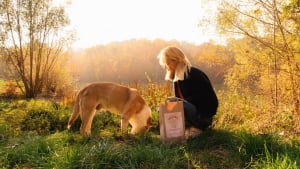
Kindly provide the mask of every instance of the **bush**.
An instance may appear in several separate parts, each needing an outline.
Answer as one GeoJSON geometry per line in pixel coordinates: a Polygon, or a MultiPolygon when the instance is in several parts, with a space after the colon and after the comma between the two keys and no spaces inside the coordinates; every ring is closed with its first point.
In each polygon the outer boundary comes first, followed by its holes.
{"type": "Polygon", "coordinates": [[[20,134],[20,131],[37,131],[37,133],[42,134],[52,133],[58,130],[60,131],[66,129],[67,124],[70,113],[70,108],[62,105],[58,103],[40,100],[33,100],[28,101],[24,100],[11,101],[3,100],[3,102],[0,102],[0,134],[1,140],[5,135],[5,138],[8,134],[12,136],[16,136],[20,134]],[[2,131],[6,130],[8,126],[12,131],[2,134],[2,131]]]}
{"type": "Polygon", "coordinates": [[[54,102],[52,102],[50,107],[50,111],[55,115],[57,119],[56,123],[55,130],[61,130],[59,131],[66,129],[67,124],[70,116],[71,115],[71,111],[70,107],[64,106],[61,104],[54,102]]]}
{"type": "Polygon", "coordinates": [[[95,132],[105,129],[111,129],[109,130],[113,131],[115,130],[120,131],[120,125],[121,121],[120,116],[115,114],[108,111],[101,111],[103,112],[98,112],[95,116],[93,122],[92,127],[95,132]]]}
{"type": "Polygon", "coordinates": [[[3,92],[3,97],[10,99],[16,98],[18,96],[18,92],[17,85],[16,86],[15,82],[11,81],[7,81],[5,85],[5,88],[3,92]]]}
{"type": "Polygon", "coordinates": [[[48,134],[51,132],[55,131],[57,125],[58,117],[53,114],[53,113],[46,110],[30,110],[22,122],[22,130],[25,131],[35,131],[39,134],[41,135],[48,134]]]}

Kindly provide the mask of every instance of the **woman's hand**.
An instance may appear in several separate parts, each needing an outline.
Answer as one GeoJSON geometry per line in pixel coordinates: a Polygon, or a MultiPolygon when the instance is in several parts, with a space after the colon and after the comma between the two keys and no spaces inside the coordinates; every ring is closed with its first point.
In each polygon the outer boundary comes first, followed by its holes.
{"type": "Polygon", "coordinates": [[[167,102],[173,102],[178,101],[182,101],[182,99],[174,96],[171,96],[167,98],[167,102]]]}

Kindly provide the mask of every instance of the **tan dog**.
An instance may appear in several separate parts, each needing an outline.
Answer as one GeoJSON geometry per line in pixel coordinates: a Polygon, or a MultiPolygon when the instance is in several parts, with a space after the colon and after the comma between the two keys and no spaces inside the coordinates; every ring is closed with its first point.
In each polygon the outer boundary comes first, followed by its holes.
{"type": "Polygon", "coordinates": [[[90,135],[91,133],[91,127],[92,123],[96,110],[105,109],[117,114],[121,115],[121,127],[122,131],[127,131],[128,123],[132,125],[131,133],[134,134],[147,130],[151,125],[151,110],[146,103],[139,93],[136,89],[126,87],[118,84],[112,83],[92,83],[86,87],[81,90],[77,96],[74,107],[73,112],[69,120],[68,125],[68,130],[73,123],[78,117],[80,113],[82,123],[80,129],[80,133],[90,135]]]}

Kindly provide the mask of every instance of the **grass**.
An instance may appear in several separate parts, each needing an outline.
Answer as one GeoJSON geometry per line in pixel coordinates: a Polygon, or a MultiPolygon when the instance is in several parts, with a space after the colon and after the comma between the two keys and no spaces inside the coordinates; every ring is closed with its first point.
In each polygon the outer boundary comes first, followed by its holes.
{"type": "Polygon", "coordinates": [[[195,138],[187,140],[185,144],[167,144],[160,141],[156,131],[152,131],[135,136],[129,135],[120,135],[118,131],[113,131],[112,136],[98,135],[89,138],[80,135],[76,132],[61,131],[49,135],[41,136],[34,132],[23,132],[21,136],[11,138],[6,142],[1,144],[0,155],[0,163],[3,168],[127,168],[152,169],[157,168],[166,169],[189,168],[275,168],[290,169],[299,168],[300,160],[299,142],[295,140],[291,143],[287,143],[280,138],[265,134],[261,135],[250,134],[245,131],[234,132],[218,129],[212,129],[195,138]]]}
{"type": "Polygon", "coordinates": [[[237,131],[233,132],[219,129],[212,129],[205,132],[196,138],[188,139],[186,143],[176,144],[167,144],[160,141],[156,130],[134,136],[130,135],[121,135],[116,131],[112,131],[110,135],[94,132],[93,136],[88,138],[80,135],[76,132],[70,131],[62,131],[47,135],[40,136],[35,132],[30,131],[24,132],[17,137],[11,137],[5,142],[1,142],[0,157],[0,163],[3,168],[129,168],[156,168],[166,169],[189,168],[253,168],[273,168],[292,169],[300,167],[300,157],[299,141],[292,139],[290,143],[284,141],[280,137],[276,137],[266,134],[260,135],[251,134],[246,131],[237,131]]]}
{"type": "MultiPolygon", "coordinates": [[[[242,169],[246,168],[263,169],[293,169],[300,168],[300,137],[292,132],[288,132],[290,128],[288,119],[272,116],[276,118],[276,125],[269,124],[260,124],[270,119],[263,119],[259,121],[256,117],[265,118],[269,116],[258,116],[259,110],[254,111],[248,107],[243,109],[243,104],[238,104],[234,101],[230,104],[221,98],[221,106],[217,115],[212,129],[206,131],[197,137],[180,144],[169,144],[162,142],[159,138],[159,124],[148,132],[137,135],[121,135],[119,117],[108,112],[97,113],[94,119],[91,138],[79,135],[80,120],[77,120],[70,131],[64,130],[71,112],[71,108],[49,101],[31,100],[27,101],[23,100],[1,100],[0,105],[0,169],[53,168],[59,169],[88,168],[157,169],[195,168],[200,169],[242,169]],[[24,127],[24,120],[34,126],[29,128],[24,127]],[[269,126],[272,130],[256,128],[265,125],[269,126]],[[42,113],[50,113],[54,116],[46,116],[37,116],[42,113]],[[277,134],[284,129],[289,134],[277,134]],[[44,128],[40,126],[46,124],[53,127],[44,128]],[[33,114],[36,116],[28,116],[33,114]]],[[[150,97],[146,97],[152,104],[152,109],[155,109],[157,103],[150,97]]],[[[158,124],[157,112],[153,111],[154,122],[158,124]]],[[[164,93],[160,91],[156,93],[164,93]]]]}

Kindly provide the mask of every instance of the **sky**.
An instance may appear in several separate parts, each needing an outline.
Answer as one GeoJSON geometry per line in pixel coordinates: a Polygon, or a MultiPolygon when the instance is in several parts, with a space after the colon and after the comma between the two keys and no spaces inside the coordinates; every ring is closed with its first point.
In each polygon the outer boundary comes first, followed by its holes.
{"type": "Polygon", "coordinates": [[[94,46],[100,44],[106,44],[111,42],[135,39],[146,39],[151,40],[158,39],[184,41],[196,44],[200,44],[212,40],[217,42],[221,40],[216,33],[214,24],[207,24],[203,27],[198,26],[200,21],[207,16],[213,16],[217,7],[212,0],[72,0],[72,1],[67,8],[67,13],[71,21],[71,27],[76,31],[77,41],[73,44],[73,48],[85,48],[94,46]]]}

